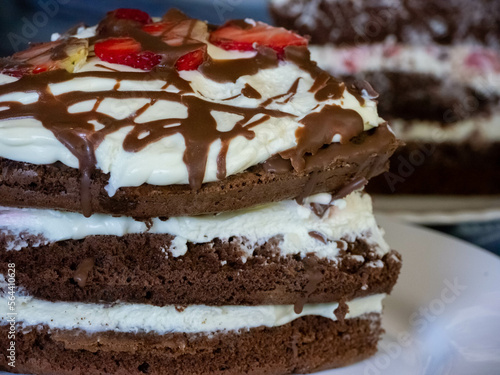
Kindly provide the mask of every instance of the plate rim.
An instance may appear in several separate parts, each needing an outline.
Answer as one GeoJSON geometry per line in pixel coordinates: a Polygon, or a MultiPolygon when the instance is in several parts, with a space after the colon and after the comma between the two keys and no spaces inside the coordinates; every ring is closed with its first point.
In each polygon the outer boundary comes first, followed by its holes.
{"type": "Polygon", "coordinates": [[[469,222],[484,222],[500,220],[500,195],[480,196],[467,196],[413,195],[385,195],[371,194],[374,206],[374,212],[377,214],[382,214],[397,220],[407,223],[426,225],[446,225],[461,224],[469,222]],[[444,208],[423,209],[419,210],[414,209],[415,205],[424,205],[428,206],[440,200],[446,201],[447,205],[457,204],[459,206],[465,202],[467,206],[474,202],[479,206],[470,208],[458,208],[454,209],[444,208]]]}

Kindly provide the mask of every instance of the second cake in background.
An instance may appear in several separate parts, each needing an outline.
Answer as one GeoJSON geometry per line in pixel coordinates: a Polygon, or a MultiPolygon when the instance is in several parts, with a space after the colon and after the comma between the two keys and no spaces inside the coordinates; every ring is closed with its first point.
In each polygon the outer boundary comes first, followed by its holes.
{"type": "Polygon", "coordinates": [[[321,67],[346,80],[366,79],[382,95],[378,98],[380,114],[390,121],[395,133],[407,144],[396,152],[392,160],[390,172],[373,180],[368,187],[370,192],[405,194],[500,194],[500,178],[497,171],[500,166],[500,25],[500,2],[490,0],[475,1],[453,0],[427,1],[412,0],[380,1],[338,1],[272,0],[271,9],[277,24],[311,36],[311,53],[321,67]]]}

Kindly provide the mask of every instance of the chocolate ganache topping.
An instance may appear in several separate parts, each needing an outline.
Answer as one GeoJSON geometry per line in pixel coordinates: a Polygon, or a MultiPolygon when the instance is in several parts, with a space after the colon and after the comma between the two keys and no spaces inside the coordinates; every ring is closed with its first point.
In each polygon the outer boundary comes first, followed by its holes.
{"type": "MultiPolygon", "coordinates": [[[[296,146],[279,154],[282,158],[290,160],[295,170],[304,170],[304,155],[313,155],[337,136],[339,142],[344,143],[363,132],[365,124],[361,115],[354,110],[331,104],[319,105],[329,99],[341,99],[345,91],[349,92],[364,106],[365,100],[354,86],[349,88],[321,70],[311,60],[306,46],[285,46],[283,52],[264,46],[256,47],[252,57],[216,60],[207,53],[208,38],[199,36],[208,32],[207,25],[176,11],[169,11],[159,25],[168,29],[147,33],[136,20],[119,19],[112,12],[98,25],[95,35],[88,38],[89,56],[93,58],[92,47],[101,41],[114,40],[138,43],[135,58],[138,63],[152,56],[160,56],[159,63],[149,70],[139,71],[122,71],[100,65],[107,70],[78,71],[50,66],[37,74],[13,74],[12,66],[29,66],[31,62],[8,59],[9,70],[1,73],[22,77],[15,81],[0,85],[0,116],[0,120],[36,119],[58,139],[78,160],[81,177],[82,212],[89,217],[93,212],[90,196],[91,176],[97,166],[96,150],[107,136],[125,127],[131,127],[123,142],[122,148],[127,152],[135,153],[164,138],[177,134],[182,135],[185,145],[183,160],[187,168],[189,183],[193,189],[199,189],[204,181],[210,147],[215,142],[221,142],[221,147],[217,157],[217,179],[223,179],[227,176],[226,157],[231,141],[241,136],[252,140],[255,136],[254,128],[270,119],[295,118],[294,114],[287,111],[267,108],[273,103],[288,104],[297,93],[301,78],[296,78],[285,93],[267,98],[248,82],[240,93],[225,100],[241,97],[264,101],[254,106],[238,106],[215,101],[194,90],[192,84],[179,73],[179,63],[190,64],[185,57],[192,59],[203,57],[196,69],[208,80],[219,83],[236,82],[241,76],[251,76],[261,71],[275,68],[285,63],[294,64],[311,76],[315,83],[309,89],[318,103],[311,113],[297,120],[301,125],[295,132],[296,146]],[[71,91],[54,95],[52,87],[56,84],[70,81],[77,78],[113,79],[117,82],[112,90],[71,91]],[[125,118],[116,118],[97,109],[105,99],[148,99],[147,103],[125,118]],[[181,104],[187,108],[187,116],[176,117],[174,113],[169,118],[138,122],[137,118],[160,100],[181,104]],[[123,81],[147,82],[164,81],[161,90],[121,90],[123,81]],[[219,129],[214,112],[233,114],[240,118],[231,129],[219,129]],[[1,98],[12,92],[36,94],[39,100],[27,103],[1,98]],[[180,39],[173,43],[165,42],[166,33],[180,23],[187,26],[180,39]],[[96,100],[92,110],[84,112],[69,111],[70,106],[89,100],[96,100]]],[[[67,45],[83,43],[73,35],[64,35],[63,39],[49,48],[49,54],[59,60],[67,58],[67,45]]],[[[243,29],[249,26],[246,20],[234,23],[243,29]]],[[[188,65],[187,70],[194,70],[188,65]]]]}

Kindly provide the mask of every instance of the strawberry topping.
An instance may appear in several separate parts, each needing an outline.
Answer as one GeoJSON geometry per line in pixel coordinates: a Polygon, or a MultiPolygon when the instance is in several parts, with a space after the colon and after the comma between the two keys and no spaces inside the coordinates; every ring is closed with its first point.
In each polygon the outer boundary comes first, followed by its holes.
{"type": "MultiPolygon", "coordinates": [[[[122,64],[144,70],[150,70],[161,62],[166,57],[170,60],[169,52],[161,42],[173,47],[181,47],[176,51],[186,51],[174,64],[177,70],[195,70],[202,64],[206,57],[206,42],[209,36],[207,24],[201,21],[192,19],[177,11],[171,11],[166,14],[161,21],[153,23],[151,18],[146,13],[132,9],[119,9],[108,13],[107,21],[101,23],[98,29],[98,34],[108,38],[96,43],[94,47],[95,53],[101,60],[113,63],[122,64]],[[145,38],[135,31],[136,26],[144,32],[158,38],[158,47],[152,50],[157,51],[165,51],[165,57],[163,52],[155,53],[142,46],[155,42],[151,37],[145,38]],[[119,33],[121,29],[115,27],[115,19],[123,19],[136,21],[142,25],[133,25],[133,28],[124,27],[125,33],[119,33]]],[[[176,49],[171,48],[175,55],[176,49]]]]}
{"type": "Polygon", "coordinates": [[[38,74],[49,71],[63,69],[72,72],[78,65],[86,60],[88,49],[88,44],[86,40],[70,39],[65,39],[56,41],[44,43],[32,44],[28,49],[16,53],[11,57],[0,60],[0,73],[6,74],[16,77],[21,77],[28,74],[38,74]]]}
{"type": "Polygon", "coordinates": [[[208,37],[207,27],[205,23],[197,20],[184,19],[178,20],[165,20],[149,24],[143,26],[142,30],[154,36],[161,38],[162,41],[171,46],[200,44],[200,48],[188,53],[177,60],[176,65],[177,70],[195,70],[204,62],[206,55],[206,47],[202,43],[206,41],[208,37]]]}
{"type": "Polygon", "coordinates": [[[150,70],[161,62],[162,58],[160,55],[147,51],[142,51],[142,48],[139,42],[129,37],[122,38],[110,38],[96,43],[94,47],[95,54],[102,60],[112,63],[121,64],[144,70],[150,70]]]}
{"type": "Polygon", "coordinates": [[[187,71],[196,70],[203,62],[205,58],[205,50],[195,50],[179,58],[176,63],[176,69],[180,71],[187,71]]]}
{"type": "Polygon", "coordinates": [[[20,78],[25,75],[32,73],[34,67],[15,60],[11,58],[2,58],[0,61],[0,73],[8,75],[13,77],[20,78]]]}
{"type": "Polygon", "coordinates": [[[262,22],[256,22],[252,24],[239,21],[230,21],[210,34],[210,42],[217,46],[226,50],[250,51],[255,50],[255,46],[264,46],[272,48],[280,55],[284,55],[284,48],[288,46],[305,46],[309,43],[307,39],[283,28],[273,27],[262,22]]]}
{"type": "Polygon", "coordinates": [[[144,25],[152,22],[151,17],[147,13],[137,9],[123,8],[119,8],[109,13],[115,17],[115,18],[120,19],[132,20],[144,25]]]}
{"type": "Polygon", "coordinates": [[[143,26],[142,29],[149,34],[159,37],[167,44],[173,46],[177,46],[183,44],[191,44],[205,42],[208,38],[208,34],[207,25],[203,22],[197,20],[187,19],[188,20],[176,21],[162,21],[149,24],[143,26]]]}

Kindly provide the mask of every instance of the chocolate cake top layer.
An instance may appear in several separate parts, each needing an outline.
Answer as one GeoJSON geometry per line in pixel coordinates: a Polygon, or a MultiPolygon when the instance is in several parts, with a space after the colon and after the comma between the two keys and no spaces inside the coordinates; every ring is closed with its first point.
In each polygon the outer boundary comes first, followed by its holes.
{"type": "MultiPolygon", "coordinates": [[[[305,160],[305,170],[301,172],[294,171],[290,161],[282,158],[278,155],[237,175],[229,176],[223,181],[206,183],[198,190],[193,190],[187,185],[156,186],[147,184],[137,187],[126,187],[119,189],[113,197],[109,197],[105,189],[110,177],[98,171],[93,171],[90,189],[92,211],[99,213],[130,216],[143,219],[154,217],[188,216],[237,210],[259,204],[298,198],[299,201],[310,195],[323,192],[330,192],[338,198],[344,197],[352,191],[360,188],[371,178],[387,170],[389,158],[399,144],[387,125],[381,125],[352,139],[346,144],[335,143],[321,149],[314,155],[306,155],[305,160]]],[[[78,170],[66,166],[60,163],[47,165],[34,165],[0,158],[0,205],[5,206],[46,208],[82,212],[80,183],[78,170]]]]}
{"type": "Polygon", "coordinates": [[[333,143],[347,144],[352,138],[384,122],[377,115],[376,104],[364,86],[346,85],[318,68],[310,59],[306,39],[290,32],[250,20],[230,22],[216,29],[174,10],[170,11],[155,23],[144,11],[120,9],[109,13],[96,28],[84,28],[61,36],[54,42],[37,45],[1,61],[0,92],[0,138],[2,142],[0,157],[35,164],[50,164],[57,161],[80,170],[82,211],[89,216],[92,212],[92,174],[97,168],[110,175],[106,191],[112,197],[123,186],[189,184],[192,189],[199,189],[203,183],[225,179],[262,162],[276,154],[291,162],[295,172],[305,171],[305,155],[316,154],[323,146],[333,143]]]}
{"type": "Polygon", "coordinates": [[[335,1],[323,0],[312,2],[308,0],[272,0],[271,11],[277,24],[296,31],[303,35],[311,35],[311,43],[318,44],[333,43],[337,45],[347,45],[368,44],[383,41],[389,37],[401,43],[420,44],[438,43],[446,44],[471,43],[499,47],[500,25],[500,2],[493,0],[436,0],[432,1],[412,0],[403,0],[387,1],[383,0],[363,1],[339,0],[335,1]]]}

